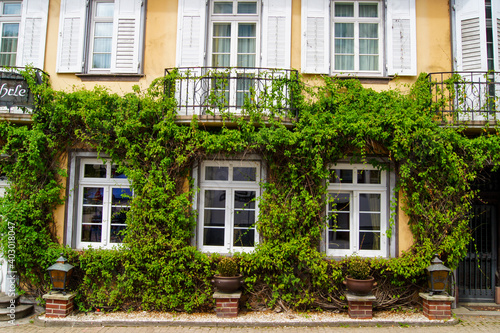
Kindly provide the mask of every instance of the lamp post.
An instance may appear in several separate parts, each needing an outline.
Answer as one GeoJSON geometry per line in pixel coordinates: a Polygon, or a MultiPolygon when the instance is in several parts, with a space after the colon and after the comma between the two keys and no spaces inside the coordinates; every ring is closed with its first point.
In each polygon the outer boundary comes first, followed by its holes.
{"type": "Polygon", "coordinates": [[[447,294],[446,290],[448,289],[449,284],[449,280],[448,278],[451,270],[447,267],[443,265],[443,262],[439,259],[437,254],[435,254],[434,258],[431,262],[430,266],[426,268],[428,277],[429,295],[431,296],[435,293],[441,294],[442,293],[447,294]]]}
{"type": "MultiPolygon", "coordinates": [[[[47,269],[50,275],[52,287],[51,291],[54,290],[62,291],[62,295],[66,295],[66,289],[73,271],[74,266],[67,263],[67,259],[63,258],[63,252],[57,260],[56,263],[51,266],[47,269]]],[[[51,292],[48,293],[51,294],[51,292]]]]}

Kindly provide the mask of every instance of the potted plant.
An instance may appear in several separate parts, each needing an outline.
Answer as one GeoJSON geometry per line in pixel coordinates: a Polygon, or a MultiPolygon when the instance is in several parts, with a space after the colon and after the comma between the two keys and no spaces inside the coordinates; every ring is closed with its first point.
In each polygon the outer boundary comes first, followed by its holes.
{"type": "Polygon", "coordinates": [[[238,270],[238,266],[234,258],[230,257],[225,257],[218,263],[217,268],[218,274],[215,275],[212,282],[219,292],[231,293],[237,291],[243,283],[242,276],[238,270]]]}
{"type": "Polygon", "coordinates": [[[374,280],[373,276],[371,275],[372,271],[370,263],[366,258],[363,258],[357,255],[353,255],[348,259],[346,266],[346,277],[343,283],[346,285],[348,290],[352,293],[356,295],[368,295],[377,284],[374,280]]]}

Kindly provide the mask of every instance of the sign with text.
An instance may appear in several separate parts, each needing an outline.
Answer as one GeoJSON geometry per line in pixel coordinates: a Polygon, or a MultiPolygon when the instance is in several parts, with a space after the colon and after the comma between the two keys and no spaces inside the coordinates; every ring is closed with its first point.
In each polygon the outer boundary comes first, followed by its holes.
{"type": "Polygon", "coordinates": [[[18,73],[8,72],[1,72],[0,77],[0,106],[5,106],[9,108],[14,107],[24,107],[33,108],[33,98],[28,86],[28,83],[24,80],[23,76],[18,73]]]}

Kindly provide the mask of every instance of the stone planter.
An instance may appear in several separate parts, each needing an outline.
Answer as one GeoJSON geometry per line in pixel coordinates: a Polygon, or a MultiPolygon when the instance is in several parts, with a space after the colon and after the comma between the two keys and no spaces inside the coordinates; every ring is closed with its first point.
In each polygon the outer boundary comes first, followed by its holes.
{"type": "Polygon", "coordinates": [[[346,286],[348,290],[352,293],[356,295],[364,296],[369,294],[372,291],[373,287],[377,285],[377,283],[375,282],[373,277],[369,277],[371,278],[365,280],[361,280],[353,279],[347,276],[343,282],[346,286]]]}
{"type": "Polygon", "coordinates": [[[221,275],[216,274],[212,280],[213,285],[217,288],[218,291],[226,293],[232,293],[238,290],[243,284],[243,277],[241,274],[237,276],[231,277],[219,276],[221,275]]]}

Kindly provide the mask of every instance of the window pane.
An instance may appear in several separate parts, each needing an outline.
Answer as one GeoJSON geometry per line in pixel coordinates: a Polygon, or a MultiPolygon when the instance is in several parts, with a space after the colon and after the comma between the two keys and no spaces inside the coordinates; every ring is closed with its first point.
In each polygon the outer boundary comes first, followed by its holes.
{"type": "Polygon", "coordinates": [[[101,242],[102,226],[100,225],[82,225],[81,241],[84,242],[101,242]]]}
{"type": "Polygon", "coordinates": [[[99,2],[97,3],[96,4],[96,17],[113,17],[114,13],[114,3],[110,2],[111,3],[99,2]]]}
{"type": "Polygon", "coordinates": [[[253,39],[245,38],[241,38],[239,39],[238,40],[238,53],[255,53],[256,51],[256,39],[252,38],[253,39]]]}
{"type": "Polygon", "coordinates": [[[207,226],[215,226],[224,227],[225,225],[225,211],[223,210],[219,210],[205,209],[204,212],[204,225],[207,226]]]}
{"type": "Polygon", "coordinates": [[[127,178],[124,173],[120,173],[116,170],[118,170],[118,166],[116,165],[112,165],[111,168],[111,178],[116,178],[125,179],[127,178]]]}
{"type": "Polygon", "coordinates": [[[120,226],[113,225],[110,229],[110,243],[122,243],[125,235],[124,232],[126,230],[126,226],[120,226]]]}
{"type": "Polygon", "coordinates": [[[256,37],[256,24],[252,23],[242,23],[238,24],[238,37],[256,37]]]}
{"type": "Polygon", "coordinates": [[[84,167],[84,177],[89,178],[106,178],[106,165],[102,164],[85,164],[84,167]]]}
{"type": "MultiPolygon", "coordinates": [[[[254,167],[234,167],[233,170],[233,181],[256,181],[256,168],[254,167]]],[[[248,82],[252,83],[254,81],[252,80],[238,80],[238,90],[249,90],[250,86],[251,85],[247,83],[244,87],[240,86],[240,81],[244,82],[248,82]]]]}
{"type": "Polygon", "coordinates": [[[366,232],[360,232],[359,235],[360,242],[359,246],[360,250],[380,250],[380,233],[366,232]]]}
{"type": "Polygon", "coordinates": [[[335,53],[338,54],[354,54],[354,40],[352,39],[335,39],[335,53]]]}
{"type": "Polygon", "coordinates": [[[102,223],[102,207],[84,206],[82,208],[82,223],[102,223]]]}
{"type": "Polygon", "coordinates": [[[237,60],[237,67],[255,67],[255,55],[238,55],[237,60]]]}
{"type": "Polygon", "coordinates": [[[349,249],[350,247],[349,232],[339,231],[329,231],[328,234],[329,241],[328,244],[328,248],[331,249],[349,249]]]}
{"type": "Polygon", "coordinates": [[[360,56],[360,70],[374,71],[378,70],[378,56],[360,56]]]}
{"type": "Polygon", "coordinates": [[[14,54],[0,54],[0,66],[15,66],[16,62],[16,55],[14,54]]]}
{"type": "Polygon", "coordinates": [[[238,6],[237,13],[240,14],[256,14],[257,12],[257,3],[255,2],[238,2],[238,6]]]}
{"type": "Polygon", "coordinates": [[[349,230],[350,228],[350,214],[349,212],[345,212],[339,211],[341,212],[336,212],[336,217],[333,217],[329,219],[329,227],[332,229],[338,229],[349,230]]]}
{"type": "Polygon", "coordinates": [[[381,195],[377,193],[372,194],[362,193],[360,194],[359,195],[359,207],[360,211],[367,212],[371,211],[372,212],[380,212],[381,210],[381,195]]]}
{"type": "Polygon", "coordinates": [[[378,39],[361,39],[360,38],[359,43],[360,54],[367,54],[378,55],[378,39]]]}
{"type": "Polygon", "coordinates": [[[354,37],[354,24],[352,23],[335,23],[335,37],[354,37]]]}
{"type": "Polygon", "coordinates": [[[336,3],[335,6],[335,17],[354,17],[354,5],[353,3],[347,4],[340,3],[336,3]]]}
{"type": "Polygon", "coordinates": [[[212,45],[214,54],[215,53],[230,53],[230,39],[228,38],[215,38],[214,37],[212,45]]]}
{"type": "Polygon", "coordinates": [[[224,244],[224,229],[222,228],[206,228],[204,229],[203,240],[203,245],[212,246],[223,246],[224,244]]]}
{"type": "Polygon", "coordinates": [[[102,205],[103,203],[103,196],[104,188],[85,187],[83,191],[83,204],[86,205],[102,205]]]}
{"type": "Polygon", "coordinates": [[[214,23],[213,28],[213,36],[218,37],[230,37],[231,35],[231,25],[226,23],[214,23]]]}
{"type": "Polygon", "coordinates": [[[255,202],[256,192],[254,191],[235,191],[234,194],[234,207],[237,208],[241,208],[254,209],[255,207],[255,202]]]}
{"type": "Polygon", "coordinates": [[[131,199],[132,195],[132,190],[129,188],[112,188],[112,205],[122,205],[129,206],[130,204],[131,199]]]}
{"type": "Polygon", "coordinates": [[[94,54],[93,57],[92,68],[97,69],[105,69],[110,68],[111,56],[110,54],[94,54]]]}
{"type": "Polygon", "coordinates": [[[5,23],[4,25],[3,23],[2,36],[3,37],[18,37],[19,29],[19,24],[17,23],[5,23]]]}
{"type": "Polygon", "coordinates": [[[233,12],[233,3],[231,2],[214,2],[214,8],[213,10],[214,14],[232,14],[233,12]]]}
{"type": "Polygon", "coordinates": [[[218,55],[214,54],[212,57],[212,66],[217,67],[229,67],[230,65],[230,58],[229,54],[225,55],[218,55]]]}
{"type": "Polygon", "coordinates": [[[2,38],[1,45],[1,52],[4,53],[11,53],[7,55],[11,55],[15,56],[17,51],[18,38],[2,38]]]}
{"type": "Polygon", "coordinates": [[[335,58],[335,70],[354,70],[354,56],[346,56],[336,55],[335,58]]]}
{"type": "Polygon", "coordinates": [[[229,168],[227,167],[222,167],[208,166],[206,167],[205,168],[205,180],[221,180],[226,181],[228,180],[229,168]]]}
{"type": "Polygon", "coordinates": [[[5,2],[3,6],[3,14],[6,15],[20,15],[21,13],[21,3],[11,3],[5,2]]]}
{"type": "Polygon", "coordinates": [[[362,17],[378,17],[378,5],[375,3],[360,3],[359,6],[359,16],[362,17]]]}
{"type": "Polygon", "coordinates": [[[112,39],[110,38],[97,38],[95,39],[94,40],[94,50],[93,48],[94,53],[111,53],[112,43],[112,39]]]}
{"type": "Polygon", "coordinates": [[[244,227],[248,228],[254,225],[255,223],[255,211],[245,210],[241,210],[239,211],[235,211],[234,214],[234,227],[244,227]]]}
{"type": "Polygon", "coordinates": [[[111,37],[113,32],[113,23],[105,22],[107,23],[95,23],[95,29],[94,36],[99,37],[111,37]]]}
{"type": "Polygon", "coordinates": [[[112,211],[111,222],[113,224],[125,224],[126,222],[126,214],[129,210],[129,208],[127,207],[112,207],[112,211]]]}
{"type": "Polygon", "coordinates": [[[360,213],[359,216],[360,230],[380,230],[380,213],[360,213]]]}
{"type": "Polygon", "coordinates": [[[225,190],[206,190],[205,193],[205,205],[203,205],[207,208],[225,208],[226,192],[225,190]]]}
{"type": "Polygon", "coordinates": [[[255,230],[253,229],[234,229],[233,238],[233,246],[246,247],[252,247],[254,246],[255,234],[255,230]]]}
{"type": "Polygon", "coordinates": [[[381,184],[381,171],[379,170],[358,170],[358,184],[381,184]]]}
{"type": "Polygon", "coordinates": [[[353,181],[353,170],[347,169],[336,169],[330,171],[334,171],[333,172],[330,178],[330,182],[333,183],[352,183],[353,181]]]}
{"type": "Polygon", "coordinates": [[[362,38],[378,38],[378,24],[376,23],[360,23],[359,26],[359,37],[362,38]]]}
{"type": "Polygon", "coordinates": [[[333,194],[332,193],[331,198],[333,198],[333,202],[330,202],[330,210],[333,211],[340,211],[349,212],[350,210],[350,194],[348,193],[336,193],[338,194],[333,194]]]}

